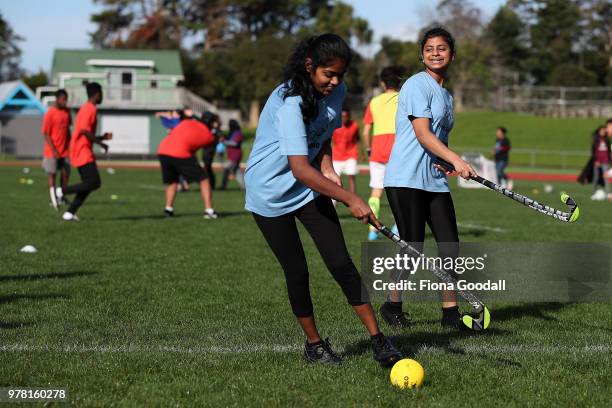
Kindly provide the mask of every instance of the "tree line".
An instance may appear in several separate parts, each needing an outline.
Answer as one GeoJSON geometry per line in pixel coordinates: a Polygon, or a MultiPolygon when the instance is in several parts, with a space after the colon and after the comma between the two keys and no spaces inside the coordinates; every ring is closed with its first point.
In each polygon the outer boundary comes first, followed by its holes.
{"type": "MultiPolygon", "coordinates": [[[[94,0],[102,9],[90,17],[97,29],[89,34],[92,46],[98,48],[179,49],[185,74],[185,86],[221,106],[239,108],[245,113],[256,111],[280,79],[283,66],[291,49],[299,39],[314,33],[334,32],[346,38],[357,49],[373,42],[373,33],[367,19],[356,15],[352,5],[339,0],[94,0]]],[[[458,95],[468,86],[487,90],[500,85],[517,84],[565,86],[612,86],[612,4],[607,0],[507,0],[487,22],[482,11],[469,0],[439,0],[429,21],[423,21],[421,32],[434,25],[442,25],[452,32],[458,44],[458,54],[452,68],[449,87],[458,95]]],[[[357,53],[346,79],[351,93],[360,94],[377,84],[377,72],[385,65],[403,65],[408,76],[420,69],[419,47],[416,42],[383,37],[378,52],[369,59],[357,53]]],[[[20,37],[0,15],[0,81],[20,77],[20,37]]],[[[47,80],[43,71],[23,78],[36,86],[47,80]]]]}

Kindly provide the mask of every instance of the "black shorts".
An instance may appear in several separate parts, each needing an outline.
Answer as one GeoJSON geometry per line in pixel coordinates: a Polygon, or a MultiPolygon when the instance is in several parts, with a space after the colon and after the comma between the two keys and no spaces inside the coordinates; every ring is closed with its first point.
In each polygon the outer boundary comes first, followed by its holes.
{"type": "Polygon", "coordinates": [[[177,183],[179,180],[179,176],[181,176],[189,182],[198,182],[207,179],[207,174],[204,168],[201,167],[195,157],[185,158],[178,158],[162,155],[157,155],[161,166],[163,183],[166,184],[177,183]]]}

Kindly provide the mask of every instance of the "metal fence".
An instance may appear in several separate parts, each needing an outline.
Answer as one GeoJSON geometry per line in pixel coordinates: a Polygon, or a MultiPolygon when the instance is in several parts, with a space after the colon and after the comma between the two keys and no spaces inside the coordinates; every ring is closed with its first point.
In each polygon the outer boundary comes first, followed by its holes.
{"type": "Polygon", "coordinates": [[[612,87],[563,87],[541,86],[502,86],[493,90],[482,87],[467,87],[462,90],[460,105],[465,109],[484,109],[502,111],[511,111],[529,113],[539,115],[557,117],[612,117],[612,87]]]}
{"type": "MultiPolygon", "coordinates": [[[[540,168],[544,167],[570,169],[578,169],[585,165],[591,155],[588,150],[581,151],[575,150],[556,150],[534,149],[512,148],[510,155],[510,164],[514,166],[522,166],[534,168],[540,168]]],[[[469,153],[480,153],[486,156],[490,155],[490,149],[479,147],[473,147],[453,146],[453,150],[455,150],[462,154],[469,153]]]]}

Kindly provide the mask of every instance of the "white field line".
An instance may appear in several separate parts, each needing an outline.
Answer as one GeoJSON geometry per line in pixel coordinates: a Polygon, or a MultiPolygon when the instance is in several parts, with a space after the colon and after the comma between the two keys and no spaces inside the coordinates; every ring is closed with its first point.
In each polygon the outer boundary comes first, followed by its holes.
{"type": "Polygon", "coordinates": [[[140,184],[139,183],[138,188],[143,189],[159,191],[165,191],[165,189],[163,186],[153,185],[144,184],[140,184]]]}
{"type": "Polygon", "coordinates": [[[477,224],[471,223],[457,223],[458,227],[462,228],[475,229],[479,229],[494,232],[506,232],[506,230],[501,228],[496,227],[492,227],[484,225],[477,224]]]}
{"type": "MultiPolygon", "coordinates": [[[[0,352],[8,353],[31,352],[68,353],[70,354],[89,353],[113,354],[118,353],[164,353],[187,354],[244,354],[267,353],[294,353],[302,350],[303,345],[254,344],[232,347],[221,347],[215,346],[207,347],[169,346],[137,345],[78,345],[38,346],[37,345],[18,344],[0,344],[0,352]]],[[[502,354],[612,354],[612,345],[592,345],[576,346],[566,345],[554,346],[522,345],[499,345],[474,344],[465,346],[453,345],[447,347],[421,345],[417,348],[419,353],[429,353],[446,352],[447,349],[461,351],[467,353],[502,354]]],[[[345,351],[338,346],[337,351],[341,353],[345,351]]]]}

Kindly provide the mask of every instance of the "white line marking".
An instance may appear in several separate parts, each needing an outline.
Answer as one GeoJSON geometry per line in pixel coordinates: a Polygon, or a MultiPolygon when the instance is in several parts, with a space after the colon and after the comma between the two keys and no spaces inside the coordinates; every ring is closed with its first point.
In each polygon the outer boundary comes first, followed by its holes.
{"type": "MultiPolygon", "coordinates": [[[[128,353],[163,353],[186,354],[231,354],[264,353],[292,353],[302,351],[303,345],[258,344],[230,347],[213,346],[209,347],[167,346],[160,345],[156,346],[150,345],[76,345],[41,346],[22,344],[5,344],[0,346],[0,352],[42,352],[78,354],[83,353],[99,353],[103,354],[128,353]]],[[[470,353],[521,354],[557,354],[561,353],[582,354],[597,354],[612,353],[612,345],[586,345],[582,346],[562,345],[555,346],[521,345],[488,345],[484,344],[456,345],[452,344],[448,347],[422,345],[418,347],[418,353],[432,353],[445,352],[449,349],[470,353]]],[[[341,353],[345,351],[342,347],[336,347],[337,351],[341,353]]]]}
{"type": "Polygon", "coordinates": [[[474,229],[478,229],[495,232],[506,232],[506,230],[501,228],[496,227],[492,227],[484,225],[469,223],[457,223],[458,227],[463,228],[474,229]]]}
{"type": "Polygon", "coordinates": [[[151,185],[145,184],[140,184],[139,183],[138,188],[150,190],[161,191],[165,191],[165,188],[162,186],[151,185]]]}
{"type": "Polygon", "coordinates": [[[284,353],[300,351],[303,346],[293,345],[278,345],[272,344],[268,345],[260,344],[231,347],[222,347],[218,346],[204,347],[172,346],[132,345],[81,345],[77,344],[71,345],[47,346],[42,346],[19,344],[6,344],[0,346],[0,352],[43,352],[66,353],[165,353],[188,354],[226,354],[259,353],[263,352],[272,353],[284,353]]]}

